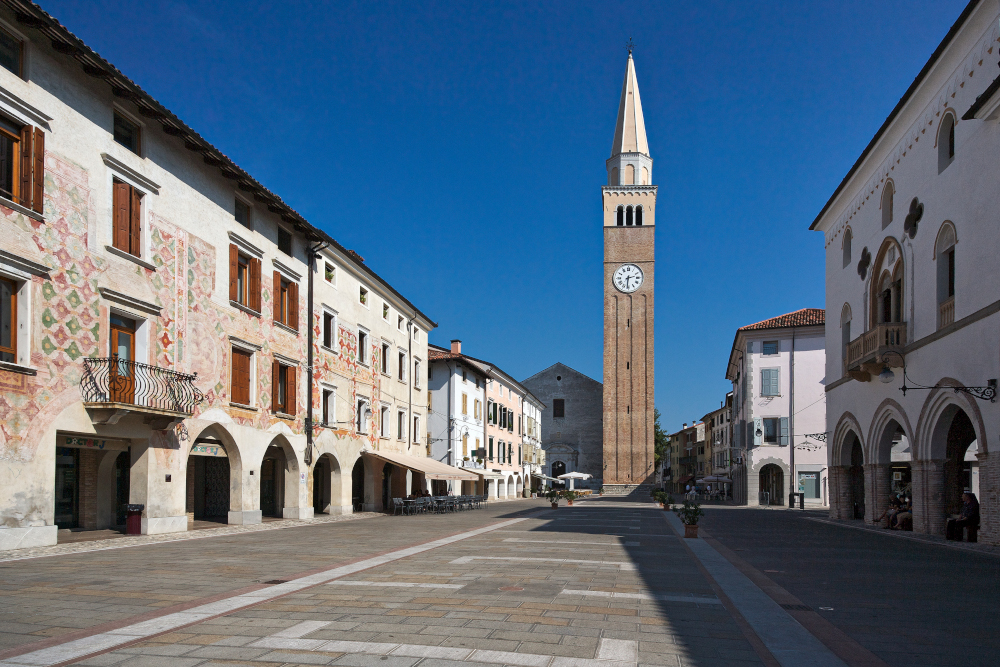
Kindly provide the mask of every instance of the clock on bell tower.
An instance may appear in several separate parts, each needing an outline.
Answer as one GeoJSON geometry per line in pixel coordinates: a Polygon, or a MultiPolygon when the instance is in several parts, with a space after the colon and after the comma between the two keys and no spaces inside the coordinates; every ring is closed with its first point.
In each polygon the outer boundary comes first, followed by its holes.
{"type": "Polygon", "coordinates": [[[621,95],[611,157],[607,160],[608,184],[602,188],[604,247],[604,294],[603,485],[607,494],[623,494],[654,481],[654,251],[656,186],[651,185],[652,160],[649,153],[631,49],[621,95]]]}

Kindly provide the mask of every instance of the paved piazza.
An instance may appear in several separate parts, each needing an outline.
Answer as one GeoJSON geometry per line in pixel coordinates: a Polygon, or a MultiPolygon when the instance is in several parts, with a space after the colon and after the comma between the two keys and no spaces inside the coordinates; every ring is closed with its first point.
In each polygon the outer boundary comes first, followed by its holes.
{"type": "MultiPolygon", "coordinates": [[[[931,549],[961,577],[963,558],[975,573],[995,572],[997,557],[914,543],[808,520],[807,514],[711,507],[702,527],[716,531],[710,539],[682,540],[676,517],[650,504],[619,500],[593,500],[552,511],[543,501],[523,499],[456,514],[403,517],[384,516],[115,548],[115,540],[89,544],[95,550],[0,562],[0,665],[121,665],[183,667],[198,665],[492,665],[600,667],[648,665],[813,665],[952,664],[974,665],[996,645],[965,642],[962,650],[933,652],[934,659],[892,659],[890,631],[879,635],[843,607],[824,616],[824,600],[849,607],[864,589],[823,596],[826,586],[808,585],[808,576],[774,575],[774,561],[785,559],[780,572],[809,573],[811,565],[796,564],[792,551],[798,529],[809,543],[840,539],[847,550],[853,541],[883,540],[896,549],[931,549]],[[786,546],[772,551],[759,541],[763,524],[773,524],[775,538],[786,546]],[[768,576],[784,576],[781,586],[768,576]]],[[[838,580],[837,563],[827,563],[830,581],[838,580]]],[[[915,607],[912,615],[922,624],[926,617],[915,607]]]]}

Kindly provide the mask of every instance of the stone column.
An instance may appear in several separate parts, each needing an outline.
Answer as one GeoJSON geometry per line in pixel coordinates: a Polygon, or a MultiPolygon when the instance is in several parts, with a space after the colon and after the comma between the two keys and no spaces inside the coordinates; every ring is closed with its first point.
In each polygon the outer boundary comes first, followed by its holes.
{"type": "Polygon", "coordinates": [[[141,526],[141,534],[156,534],[188,531],[188,522],[185,510],[186,490],[185,477],[177,464],[179,457],[177,449],[171,446],[172,432],[154,431],[151,439],[132,439],[130,493],[130,504],[144,504],[141,526]]]}
{"type": "Polygon", "coordinates": [[[852,519],[853,509],[850,498],[850,468],[846,466],[832,466],[829,470],[829,477],[830,517],[834,519],[852,519]]]}
{"type": "Polygon", "coordinates": [[[913,487],[913,528],[914,532],[933,534],[943,534],[945,526],[944,471],[945,460],[915,460],[911,463],[913,487]]]}
{"type": "Polygon", "coordinates": [[[980,542],[996,545],[1000,543],[1000,453],[978,453],[979,466],[980,492],[978,498],[980,504],[981,526],[978,538],[980,542]]]}
{"type": "Polygon", "coordinates": [[[882,515],[887,510],[889,503],[889,494],[891,487],[891,464],[878,463],[865,465],[865,522],[870,523],[882,515]]]}

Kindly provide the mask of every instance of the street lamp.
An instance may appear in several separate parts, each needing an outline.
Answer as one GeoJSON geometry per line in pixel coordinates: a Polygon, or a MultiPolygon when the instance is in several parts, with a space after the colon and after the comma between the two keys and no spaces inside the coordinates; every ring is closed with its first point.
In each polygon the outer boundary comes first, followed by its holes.
{"type": "MultiPolygon", "coordinates": [[[[947,386],[939,387],[922,385],[907,377],[905,359],[898,351],[888,351],[882,355],[894,354],[899,357],[902,365],[903,373],[903,384],[900,389],[905,397],[907,390],[920,389],[952,388],[956,393],[962,392],[983,400],[988,400],[995,403],[997,394],[998,379],[989,379],[986,386],[975,386],[971,387],[963,386],[947,386]],[[907,387],[907,380],[914,386],[907,387]]],[[[878,376],[880,381],[885,384],[891,383],[896,376],[887,363],[883,362],[883,368],[878,376]]]]}

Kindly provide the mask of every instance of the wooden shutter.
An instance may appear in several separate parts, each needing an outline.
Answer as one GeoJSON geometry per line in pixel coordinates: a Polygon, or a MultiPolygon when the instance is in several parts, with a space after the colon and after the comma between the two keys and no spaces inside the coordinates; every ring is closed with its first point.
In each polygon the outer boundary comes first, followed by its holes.
{"type": "Polygon", "coordinates": [[[128,242],[130,225],[130,189],[128,185],[118,182],[114,182],[113,191],[113,247],[126,252],[130,251],[128,242]]]}
{"type": "Polygon", "coordinates": [[[250,355],[234,348],[232,351],[232,394],[231,401],[246,405],[250,403],[250,390],[249,386],[250,376],[250,355]]]}
{"type": "MultiPolygon", "coordinates": [[[[271,408],[272,412],[278,412],[280,407],[278,402],[280,363],[275,359],[272,363],[272,385],[271,390],[272,400],[272,404],[271,408]]],[[[287,395],[287,387],[286,389],[286,397],[287,395]]]]}
{"type": "Polygon", "coordinates": [[[250,275],[247,304],[251,309],[259,313],[261,310],[261,260],[258,258],[252,258],[248,264],[248,270],[250,275]]]}
{"type": "Polygon", "coordinates": [[[239,302],[238,283],[239,261],[239,254],[238,247],[234,244],[230,244],[229,249],[229,299],[235,302],[239,302]]]}
{"type": "Polygon", "coordinates": [[[133,188],[129,188],[131,197],[130,222],[129,232],[130,246],[130,252],[137,257],[141,257],[141,195],[133,188]]]}
{"type": "Polygon", "coordinates": [[[288,326],[296,330],[299,328],[298,315],[298,284],[294,282],[290,282],[288,290],[288,326]]]}
{"type": "Polygon", "coordinates": [[[297,414],[296,395],[296,367],[286,367],[286,399],[285,412],[292,415],[297,414]]]}
{"type": "Polygon", "coordinates": [[[33,157],[32,150],[32,142],[33,134],[31,126],[25,126],[21,128],[20,145],[20,155],[18,192],[16,198],[24,207],[31,207],[31,200],[32,180],[31,182],[33,157]]]}
{"type": "Polygon", "coordinates": [[[781,418],[780,421],[779,444],[782,446],[787,446],[789,443],[788,422],[788,418],[781,418]]]}
{"type": "Polygon", "coordinates": [[[277,271],[273,271],[273,291],[272,296],[273,318],[275,321],[284,323],[281,311],[281,274],[277,271]]]}
{"type": "Polygon", "coordinates": [[[43,214],[44,174],[44,132],[39,129],[35,128],[33,144],[32,148],[33,152],[33,170],[32,177],[33,181],[32,196],[33,210],[39,214],[43,214]]]}

